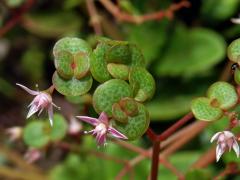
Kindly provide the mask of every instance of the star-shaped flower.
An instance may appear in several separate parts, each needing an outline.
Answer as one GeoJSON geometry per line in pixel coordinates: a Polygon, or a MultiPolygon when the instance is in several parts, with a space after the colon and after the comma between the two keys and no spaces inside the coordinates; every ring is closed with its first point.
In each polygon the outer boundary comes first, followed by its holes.
{"type": "Polygon", "coordinates": [[[106,143],[106,138],[107,134],[110,134],[115,137],[121,139],[128,139],[125,135],[121,133],[117,130],[111,126],[109,124],[109,120],[105,112],[102,112],[99,117],[98,119],[86,116],[78,116],[76,117],[83,121],[92,125],[95,127],[93,130],[86,132],[87,133],[91,133],[96,136],[97,143],[100,147],[100,145],[105,145],[106,143]]]}
{"type": "Polygon", "coordinates": [[[232,132],[228,131],[221,131],[223,132],[219,132],[215,134],[214,134],[210,141],[211,143],[216,140],[217,140],[216,155],[216,161],[218,162],[223,153],[228,149],[230,152],[232,148],[233,148],[238,158],[239,156],[239,148],[238,144],[236,140],[236,138],[232,132]]]}
{"type": "Polygon", "coordinates": [[[46,91],[35,91],[30,89],[23,85],[16,83],[18,84],[15,84],[19,86],[30,94],[35,96],[35,97],[32,102],[28,106],[30,109],[27,115],[27,118],[31,117],[34,114],[39,111],[38,115],[40,115],[43,110],[46,109],[48,112],[50,123],[52,127],[53,123],[53,106],[59,109],[61,108],[57,106],[52,102],[52,98],[50,94],[46,91]]]}

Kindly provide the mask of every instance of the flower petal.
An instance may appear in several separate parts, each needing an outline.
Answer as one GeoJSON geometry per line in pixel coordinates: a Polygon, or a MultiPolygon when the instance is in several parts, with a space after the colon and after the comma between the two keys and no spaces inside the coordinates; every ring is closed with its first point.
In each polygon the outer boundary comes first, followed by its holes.
{"type": "Polygon", "coordinates": [[[51,105],[49,105],[48,109],[48,113],[49,117],[50,125],[53,126],[53,106],[51,105]]]}
{"type": "Polygon", "coordinates": [[[216,151],[216,162],[218,162],[224,152],[224,151],[219,144],[218,146],[217,144],[216,151]]]}
{"type": "Polygon", "coordinates": [[[234,139],[233,145],[232,146],[237,156],[238,158],[239,156],[239,152],[240,154],[239,150],[239,146],[236,140],[234,139]]]}
{"type": "Polygon", "coordinates": [[[108,124],[108,117],[106,113],[104,112],[102,112],[99,117],[99,119],[98,117],[99,121],[104,122],[102,123],[108,124]]]}
{"type": "Polygon", "coordinates": [[[216,140],[217,140],[218,136],[223,132],[217,132],[219,133],[215,133],[212,137],[210,141],[211,143],[216,140]]]}
{"type": "Polygon", "coordinates": [[[18,86],[19,86],[30,94],[33,95],[38,95],[39,93],[40,92],[36,91],[30,89],[25,86],[18,83],[15,84],[18,86]]]}
{"type": "Polygon", "coordinates": [[[104,145],[106,141],[106,134],[97,134],[96,138],[98,146],[104,145]]]}
{"type": "Polygon", "coordinates": [[[109,127],[108,130],[109,133],[113,136],[120,139],[128,139],[125,135],[119,132],[119,131],[112,127],[109,127]]]}
{"type": "Polygon", "coordinates": [[[75,116],[81,120],[94,126],[97,126],[100,122],[98,119],[86,116],[75,116]]]}
{"type": "Polygon", "coordinates": [[[233,133],[229,131],[223,131],[224,134],[226,138],[230,138],[235,137],[233,133]]]}
{"type": "Polygon", "coordinates": [[[30,117],[39,110],[37,107],[38,106],[33,105],[31,106],[26,118],[28,119],[30,117]]]}

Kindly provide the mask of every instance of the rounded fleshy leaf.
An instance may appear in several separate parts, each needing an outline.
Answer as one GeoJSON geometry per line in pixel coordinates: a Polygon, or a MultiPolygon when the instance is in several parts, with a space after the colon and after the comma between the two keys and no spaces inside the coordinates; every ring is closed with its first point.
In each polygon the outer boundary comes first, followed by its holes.
{"type": "Polygon", "coordinates": [[[83,53],[90,54],[92,50],[91,49],[91,48],[87,42],[79,38],[71,37],[66,37],[57,41],[54,46],[53,51],[54,56],[60,51],[66,51],[74,55],[81,52],[83,53]]]}
{"type": "Polygon", "coordinates": [[[126,115],[131,116],[135,116],[138,112],[138,105],[136,101],[134,99],[130,98],[126,97],[128,98],[124,98],[120,100],[119,104],[121,108],[126,114],[126,115]]]}
{"type": "Polygon", "coordinates": [[[235,40],[228,46],[227,55],[228,53],[228,57],[231,61],[235,62],[238,62],[239,64],[240,60],[240,38],[239,38],[235,40]]]}
{"type": "Polygon", "coordinates": [[[240,70],[237,68],[234,72],[234,79],[237,84],[240,85],[240,70]]]}
{"type": "Polygon", "coordinates": [[[54,72],[52,80],[53,84],[58,92],[66,96],[75,96],[82,95],[88,92],[90,89],[92,85],[92,78],[90,75],[86,76],[79,80],[74,77],[73,77],[70,79],[64,79],[59,76],[57,72],[54,72]]]}
{"type": "Polygon", "coordinates": [[[222,109],[229,109],[236,105],[236,104],[238,100],[238,96],[236,91],[234,87],[230,84],[226,82],[217,82],[213,84],[209,87],[207,94],[211,101],[215,99],[219,103],[219,107],[222,109]]]}
{"type": "Polygon", "coordinates": [[[132,97],[133,95],[132,91],[128,83],[122,80],[116,79],[112,79],[100,85],[95,91],[93,95],[93,106],[96,112],[100,113],[102,112],[106,112],[108,116],[112,116],[112,108],[113,104],[119,102],[122,98],[127,97],[132,97]]]}
{"type": "Polygon", "coordinates": [[[128,80],[129,72],[129,67],[126,65],[121,64],[109,63],[107,66],[107,68],[109,72],[114,78],[119,79],[128,80]]]}
{"type": "Polygon", "coordinates": [[[51,128],[49,125],[50,131],[49,136],[52,141],[60,140],[66,135],[68,127],[68,125],[66,121],[63,116],[59,114],[55,114],[53,120],[53,125],[51,128]]]}
{"type": "Polygon", "coordinates": [[[75,78],[79,79],[83,77],[87,74],[90,65],[89,61],[89,57],[91,53],[91,49],[90,47],[84,40],[76,38],[63,38],[56,43],[53,49],[53,53],[55,58],[54,63],[55,61],[55,66],[60,76],[66,79],[69,79],[74,76],[75,78]]]}
{"type": "Polygon", "coordinates": [[[72,54],[67,51],[60,51],[55,53],[55,59],[54,64],[55,62],[55,67],[57,71],[62,77],[66,79],[70,79],[74,74],[74,69],[73,71],[72,65],[74,61],[74,58],[72,54]]]}
{"type": "Polygon", "coordinates": [[[211,102],[208,98],[202,97],[201,97],[193,100],[191,104],[191,109],[196,119],[204,121],[212,121],[220,119],[223,114],[223,111],[219,108],[211,106],[211,102]]]}
{"type": "Polygon", "coordinates": [[[146,131],[149,125],[150,121],[149,114],[147,110],[143,104],[138,103],[138,113],[137,115],[132,117],[128,117],[128,123],[121,123],[113,119],[113,127],[115,128],[129,138],[127,139],[129,140],[134,140],[142,136],[146,131]]]}
{"type": "Polygon", "coordinates": [[[128,61],[131,60],[131,52],[129,47],[129,43],[125,41],[118,41],[110,40],[106,42],[111,47],[107,50],[106,55],[106,60],[107,62],[118,63],[126,64],[132,61],[128,61]]]}
{"type": "Polygon", "coordinates": [[[120,105],[118,103],[114,103],[116,104],[113,104],[112,109],[112,115],[115,120],[120,122],[123,123],[127,123],[128,121],[128,117],[126,113],[122,110],[120,105]]]}
{"type": "Polygon", "coordinates": [[[131,52],[131,62],[130,66],[133,67],[145,67],[146,65],[144,57],[141,51],[135,44],[131,44],[130,46],[131,52]]]}
{"type": "Polygon", "coordinates": [[[130,84],[133,89],[134,92],[136,93],[134,98],[136,101],[143,102],[149,99],[154,95],[155,89],[155,81],[151,74],[145,69],[141,67],[135,67],[130,70],[129,80],[130,84]]]}
{"type": "Polygon", "coordinates": [[[45,125],[43,121],[33,121],[35,122],[31,122],[24,128],[23,135],[24,142],[29,146],[33,147],[38,148],[44,147],[49,141],[49,137],[45,130],[45,125]]]}
{"type": "Polygon", "coordinates": [[[106,44],[100,43],[95,50],[94,50],[90,59],[90,70],[93,77],[93,78],[99,82],[103,83],[104,82],[111,79],[111,75],[108,71],[107,66],[107,62],[105,60],[105,53],[109,48],[106,44]]]}

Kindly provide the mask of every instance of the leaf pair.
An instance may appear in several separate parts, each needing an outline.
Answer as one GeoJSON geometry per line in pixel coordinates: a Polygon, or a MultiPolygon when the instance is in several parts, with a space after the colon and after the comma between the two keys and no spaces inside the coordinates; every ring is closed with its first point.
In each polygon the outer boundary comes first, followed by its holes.
{"type": "Polygon", "coordinates": [[[200,120],[207,121],[212,121],[220,119],[224,113],[224,111],[228,110],[232,108],[236,105],[238,101],[238,97],[237,93],[235,89],[231,84],[224,82],[219,82],[212,84],[209,89],[207,93],[207,97],[201,97],[193,100],[191,106],[192,111],[195,117],[200,120]]]}

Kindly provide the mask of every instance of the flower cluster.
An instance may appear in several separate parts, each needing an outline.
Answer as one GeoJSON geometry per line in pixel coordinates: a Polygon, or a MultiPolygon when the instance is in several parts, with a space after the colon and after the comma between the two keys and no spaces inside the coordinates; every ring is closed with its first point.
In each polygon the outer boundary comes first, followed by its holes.
{"type": "Polygon", "coordinates": [[[216,140],[217,141],[216,152],[216,161],[218,162],[220,158],[226,150],[232,151],[230,150],[233,149],[238,157],[239,157],[239,147],[236,138],[232,132],[228,131],[221,131],[223,132],[219,132],[215,134],[214,134],[210,141],[211,143],[216,140]]]}
{"type": "MultiPolygon", "coordinates": [[[[121,139],[128,139],[125,135],[121,133],[109,124],[109,120],[106,114],[107,113],[102,112],[99,117],[98,119],[86,116],[77,116],[77,118],[94,126],[95,128],[92,130],[85,133],[91,133],[95,136],[96,136],[97,143],[100,147],[100,145],[105,145],[106,143],[106,137],[108,133],[114,137],[121,139]]],[[[53,103],[51,94],[53,90],[39,91],[35,91],[30,89],[23,85],[19,84],[16,84],[19,86],[30,94],[35,96],[35,97],[32,102],[28,106],[30,109],[27,115],[27,118],[31,117],[31,116],[37,112],[39,112],[38,115],[40,115],[43,110],[46,109],[48,113],[51,126],[53,126],[53,106],[59,108],[58,106],[53,103]]],[[[72,117],[69,127],[69,132],[70,134],[74,134],[78,133],[81,129],[81,125],[73,118],[72,117]]]]}

